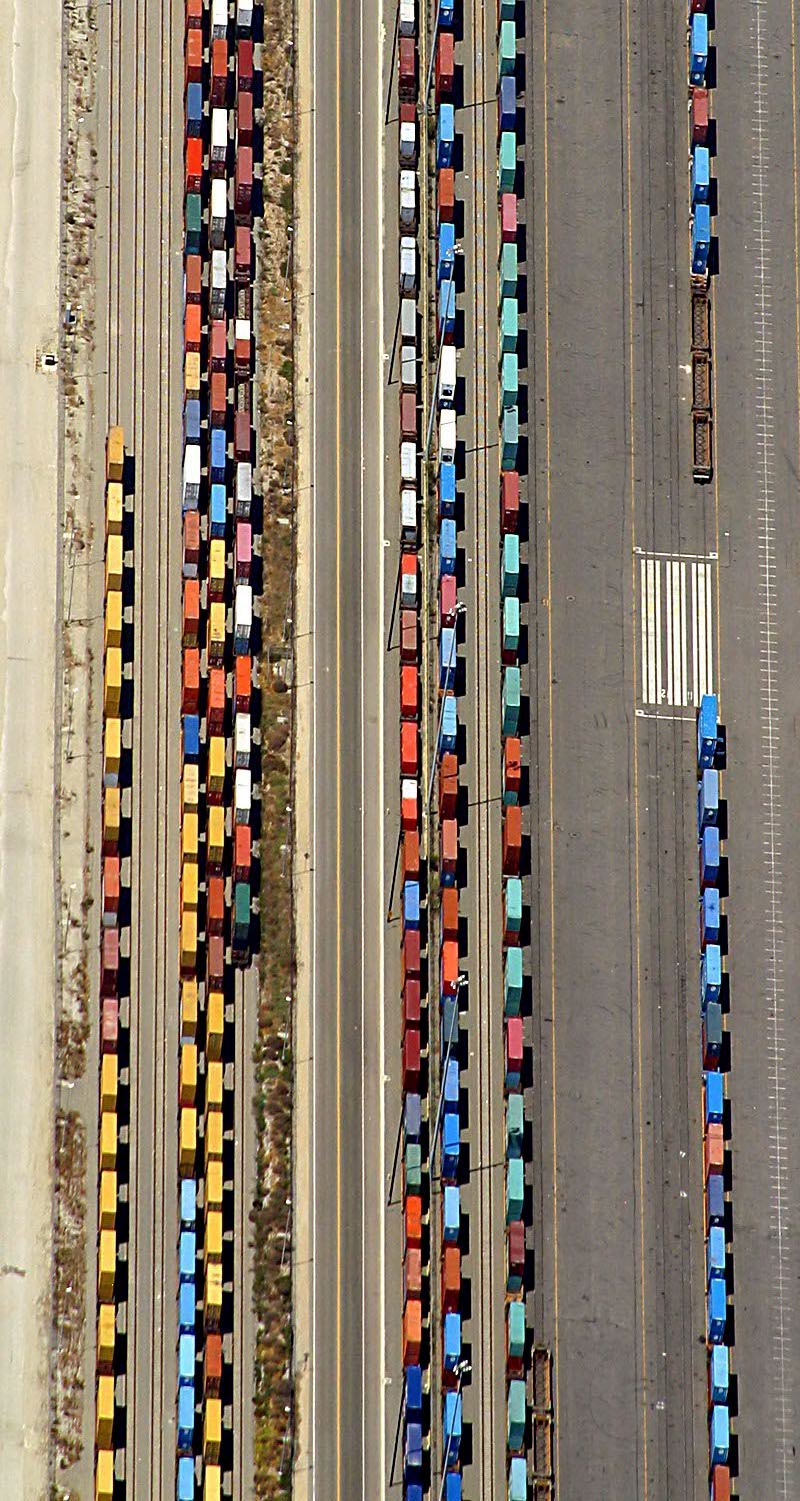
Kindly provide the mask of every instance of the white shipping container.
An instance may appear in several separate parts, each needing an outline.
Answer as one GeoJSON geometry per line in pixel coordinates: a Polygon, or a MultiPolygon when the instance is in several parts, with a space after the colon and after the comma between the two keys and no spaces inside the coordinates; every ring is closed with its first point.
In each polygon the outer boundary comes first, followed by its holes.
{"type": "Polygon", "coordinates": [[[402,802],[412,801],[416,802],[418,798],[418,781],[414,778],[403,778],[401,782],[401,798],[402,802]]]}
{"type": "Polygon", "coordinates": [[[403,484],[415,485],[417,477],[417,451],[416,444],[411,441],[404,441],[400,447],[400,458],[401,480],[403,484]]]}
{"type": "Polygon", "coordinates": [[[401,571],[401,608],[407,608],[416,609],[417,605],[417,572],[415,567],[414,572],[408,573],[401,571]]]}
{"type": "Polygon", "coordinates": [[[225,178],[213,178],[211,185],[211,200],[210,235],[212,250],[224,249],[228,209],[227,183],[225,178]]]}
{"type": "Polygon", "coordinates": [[[236,516],[247,520],[250,514],[252,499],[252,467],[249,463],[239,462],[236,467],[236,516]]]}
{"type": "Polygon", "coordinates": [[[417,367],[416,346],[405,344],[401,346],[401,387],[406,390],[416,390],[417,382],[417,367]]]}
{"type": "Polygon", "coordinates": [[[401,236],[400,243],[400,291],[402,295],[409,294],[415,294],[417,289],[417,279],[416,242],[412,236],[401,236]]]}
{"type": "Polygon", "coordinates": [[[416,538],[417,528],[417,498],[416,491],[412,489],[402,489],[401,494],[401,524],[404,540],[412,540],[416,538]]]}
{"type": "Polygon", "coordinates": [[[455,396],[457,374],[456,367],[456,350],[454,345],[443,345],[441,352],[439,379],[439,400],[442,405],[449,405],[453,403],[455,396]]]}
{"type": "Polygon", "coordinates": [[[237,318],[235,321],[235,343],[249,343],[251,335],[251,329],[250,320],[237,318]]]}
{"type": "Polygon", "coordinates": [[[416,174],[411,170],[401,170],[399,177],[399,184],[400,202],[399,206],[400,224],[403,229],[414,229],[416,225],[416,174]]]}
{"type": "Polygon", "coordinates": [[[457,439],[456,428],[456,415],[452,409],[441,409],[439,420],[439,457],[441,462],[453,462],[455,457],[457,439]]]}
{"type": "Polygon", "coordinates": [[[406,121],[401,123],[399,137],[399,157],[401,162],[415,163],[417,159],[417,138],[416,125],[412,122],[406,121]]]}
{"type": "Polygon", "coordinates": [[[228,143],[228,117],[226,109],[217,106],[211,113],[211,165],[218,164],[224,165],[227,157],[228,143]]]}
{"type": "Polygon", "coordinates": [[[224,308],[227,285],[227,261],[226,252],[222,249],[212,251],[210,294],[212,309],[212,316],[216,316],[215,309],[224,308]]]}
{"type": "Polygon", "coordinates": [[[228,21],[228,5],[227,0],[212,0],[212,39],[227,37],[228,21]]]}
{"type": "Polygon", "coordinates": [[[201,473],[201,460],[200,447],[196,444],[187,444],[184,451],[183,470],[183,509],[194,509],[198,505],[201,473]]]}
{"type": "Polygon", "coordinates": [[[415,0],[400,0],[399,7],[399,27],[401,36],[414,36],[416,28],[415,0]]]}
{"type": "Polygon", "coordinates": [[[402,298],[401,303],[401,339],[405,342],[415,343],[417,330],[417,309],[415,300],[411,298],[402,298]]]}
{"type": "Polygon", "coordinates": [[[249,768],[251,752],[251,725],[250,714],[240,712],[235,715],[235,767],[240,768],[249,768]]]}
{"type": "Polygon", "coordinates": [[[237,28],[240,32],[249,31],[252,25],[253,7],[253,0],[238,0],[237,6],[236,19],[237,28]]]}
{"type": "Polygon", "coordinates": [[[245,768],[238,768],[235,773],[234,808],[234,819],[237,824],[249,824],[252,800],[252,779],[250,770],[245,768]]]}
{"type": "Polygon", "coordinates": [[[252,626],[253,612],[253,596],[252,585],[238,584],[235,591],[234,624],[235,636],[242,641],[249,641],[252,626]]]}

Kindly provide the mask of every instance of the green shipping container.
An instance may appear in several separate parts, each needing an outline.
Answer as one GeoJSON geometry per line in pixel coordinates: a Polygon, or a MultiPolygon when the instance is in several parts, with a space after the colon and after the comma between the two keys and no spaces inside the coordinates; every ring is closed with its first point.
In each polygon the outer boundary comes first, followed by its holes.
{"type": "Polygon", "coordinates": [[[503,652],[510,654],[515,654],[519,651],[520,628],[520,602],[518,597],[510,596],[504,600],[503,615],[503,652]]]}
{"type": "Polygon", "coordinates": [[[200,194],[190,193],[186,195],[185,214],[186,242],[186,254],[195,254],[200,252],[202,227],[202,204],[200,194]]]}
{"type": "Polygon", "coordinates": [[[408,1142],[405,1149],[405,1169],[407,1189],[413,1192],[418,1192],[421,1187],[421,1146],[417,1143],[408,1142]]]}
{"type": "Polygon", "coordinates": [[[523,969],[522,964],[522,950],[519,946],[507,949],[505,964],[504,983],[504,1014],[506,1018],[519,1016],[522,996],[523,969]]]}
{"type": "Polygon", "coordinates": [[[234,901],[234,928],[236,932],[245,936],[249,933],[250,923],[250,888],[247,882],[237,882],[235,886],[234,901]]]}
{"type": "Polygon", "coordinates": [[[507,533],[503,539],[501,574],[502,582],[502,598],[517,594],[519,585],[520,559],[520,552],[519,535],[515,533],[507,533]]]}
{"type": "Polygon", "coordinates": [[[524,1195],[524,1170],[522,1158],[509,1160],[506,1167],[506,1220],[508,1224],[522,1218],[524,1195]]]}
{"type": "Polygon", "coordinates": [[[523,1095],[519,1092],[515,1092],[508,1095],[506,1110],[506,1155],[508,1159],[521,1158],[522,1154],[524,1117],[523,1108],[523,1095]]]}
{"type": "Polygon", "coordinates": [[[509,296],[516,296],[518,276],[518,260],[516,243],[504,243],[501,250],[499,266],[500,294],[501,300],[509,296]]]}
{"type": "Polygon", "coordinates": [[[513,21],[515,17],[515,0],[499,0],[499,17],[500,21],[510,20],[513,21]]]}
{"type": "Polygon", "coordinates": [[[501,374],[502,406],[506,408],[518,406],[519,386],[519,375],[518,358],[516,353],[504,354],[502,361],[501,374]]]}
{"type": "Polygon", "coordinates": [[[502,428],[502,440],[501,471],[508,472],[515,470],[517,466],[519,435],[519,421],[518,408],[507,408],[503,413],[502,428]]]}
{"type": "Polygon", "coordinates": [[[505,927],[507,931],[517,934],[521,931],[522,913],[522,883],[519,877],[510,877],[505,881],[504,894],[505,927]]]}
{"type": "Polygon", "coordinates": [[[502,726],[504,735],[516,735],[518,730],[520,709],[520,669],[515,666],[507,666],[504,671],[502,698],[502,726]]]}
{"type": "Polygon", "coordinates": [[[512,1359],[522,1360],[524,1356],[526,1337],[526,1328],[525,1305],[524,1300],[515,1300],[508,1305],[507,1318],[508,1353],[512,1359]]]}
{"type": "Polygon", "coordinates": [[[502,131],[500,141],[498,163],[498,193],[513,192],[516,178],[517,160],[517,141],[515,132],[509,131],[502,131]]]}
{"type": "Polygon", "coordinates": [[[516,352],[518,340],[519,326],[518,302],[516,297],[503,297],[501,305],[500,330],[501,334],[500,345],[500,357],[507,353],[516,352]]]}
{"type": "Polygon", "coordinates": [[[507,1446],[510,1451],[515,1452],[521,1450],[525,1441],[526,1419],[526,1408],[525,1385],[524,1380],[513,1380],[509,1383],[507,1405],[507,1446]]]}
{"type": "Polygon", "coordinates": [[[499,77],[515,73],[516,57],[516,28],[513,18],[501,21],[498,40],[498,55],[499,77]]]}

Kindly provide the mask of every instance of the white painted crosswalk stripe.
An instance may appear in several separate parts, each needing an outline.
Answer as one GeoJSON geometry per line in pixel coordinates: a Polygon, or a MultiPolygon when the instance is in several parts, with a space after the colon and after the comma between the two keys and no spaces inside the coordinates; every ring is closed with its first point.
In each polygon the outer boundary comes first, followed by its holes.
{"type": "Polygon", "coordinates": [[[642,555],[639,561],[639,599],[641,654],[641,700],[644,705],[659,708],[695,708],[703,694],[713,691],[712,561],[642,555]]]}

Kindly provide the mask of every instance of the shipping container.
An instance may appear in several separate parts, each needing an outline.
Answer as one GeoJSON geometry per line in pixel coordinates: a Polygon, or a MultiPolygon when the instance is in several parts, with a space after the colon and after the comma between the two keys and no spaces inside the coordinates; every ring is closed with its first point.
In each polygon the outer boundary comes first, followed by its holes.
{"type": "Polygon", "coordinates": [[[457,1245],[450,1244],[443,1247],[442,1266],[442,1310],[444,1314],[457,1311],[459,1307],[461,1294],[461,1251],[457,1245]]]}
{"type": "Polygon", "coordinates": [[[691,139],[693,145],[707,145],[708,141],[709,113],[709,98],[708,89],[701,87],[697,87],[690,90],[691,98],[691,139]]]}
{"type": "Polygon", "coordinates": [[[124,508],[124,501],[123,488],[120,482],[111,481],[106,486],[106,502],[105,515],[106,535],[121,535],[123,530],[124,508]]]}
{"type": "Polygon", "coordinates": [[[105,787],[114,787],[118,786],[122,746],[122,724],[118,716],[106,719],[104,731],[103,766],[103,781],[105,787]]]}
{"type": "Polygon", "coordinates": [[[103,998],[101,1008],[101,1053],[113,1052],[117,1051],[119,1026],[118,1015],[118,1000],[116,996],[103,998]]]}
{"type": "Polygon", "coordinates": [[[106,594],[104,622],[104,654],[111,648],[121,648],[123,617],[123,597],[121,591],[113,590],[106,594]]]}
{"type": "Polygon", "coordinates": [[[454,109],[452,103],[442,103],[437,112],[436,149],[436,164],[437,170],[453,167],[453,160],[455,136],[455,124],[454,109]]]}
{"type": "Polygon", "coordinates": [[[454,32],[439,30],[436,42],[435,69],[435,100],[437,107],[443,99],[448,99],[452,96],[454,80],[454,32]]]}
{"type": "Polygon", "coordinates": [[[116,1232],[112,1229],[101,1229],[99,1233],[98,1258],[98,1298],[100,1302],[112,1302],[114,1295],[114,1287],[116,1268],[116,1232]]]}
{"type": "Polygon", "coordinates": [[[181,983],[181,1039],[189,1040],[195,1038],[197,1030],[198,1006],[198,986],[195,978],[184,978],[181,983]]]}
{"type": "Polygon", "coordinates": [[[105,554],[105,593],[107,594],[111,591],[120,591],[122,587],[124,568],[124,550],[123,539],[120,534],[110,533],[106,539],[105,554]]]}
{"type": "MultiPolygon", "coordinates": [[[[514,195],[517,165],[517,143],[516,134],[511,131],[505,131],[501,134],[498,156],[497,181],[497,191],[501,198],[514,195]]],[[[503,231],[506,225],[501,220],[501,239],[503,243],[509,238],[503,231]]],[[[510,238],[515,244],[516,238],[516,223],[513,234],[510,238]]]]}
{"type": "Polygon", "coordinates": [[[109,428],[106,441],[106,481],[122,481],[123,477],[125,451],[123,427],[116,425],[109,428]]]}
{"type": "Polygon", "coordinates": [[[516,66],[516,27],[513,19],[501,20],[498,37],[498,67],[499,71],[498,86],[499,88],[499,80],[508,75],[514,75],[516,66]]]}
{"type": "Polygon", "coordinates": [[[455,206],[455,176],[453,167],[441,167],[437,175],[437,217],[438,223],[453,222],[455,206]]]}
{"type": "Polygon", "coordinates": [[[119,787],[109,786],[104,788],[103,799],[103,854],[117,854],[119,842],[121,823],[121,795],[119,787]]]}
{"type": "MultiPolygon", "coordinates": [[[[116,1220],[118,1197],[118,1175],[116,1170],[108,1169],[101,1172],[100,1177],[98,1220],[99,1229],[114,1229],[116,1225],[116,1220]]],[[[103,1057],[104,1064],[108,1058],[116,1063],[116,1055],[106,1053],[103,1057]]]]}
{"type": "Polygon", "coordinates": [[[111,1374],[113,1370],[116,1340],[115,1304],[111,1303],[101,1303],[98,1308],[96,1351],[96,1361],[98,1372],[105,1374],[111,1374]]]}
{"type": "Polygon", "coordinates": [[[185,513],[183,524],[183,573],[186,578],[197,577],[199,561],[200,543],[200,521],[198,511],[185,513]]]}

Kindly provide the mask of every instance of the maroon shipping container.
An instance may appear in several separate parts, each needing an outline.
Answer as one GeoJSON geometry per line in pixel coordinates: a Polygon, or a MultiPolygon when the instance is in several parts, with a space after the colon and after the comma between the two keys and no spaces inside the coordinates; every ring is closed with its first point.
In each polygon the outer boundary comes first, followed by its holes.
{"type": "Polygon", "coordinates": [[[211,53],[211,70],[210,99],[211,107],[224,107],[227,102],[228,80],[228,52],[227,43],[224,38],[217,38],[212,42],[211,53]]]}
{"type": "Polygon", "coordinates": [[[203,15],[203,0],[186,0],[185,11],[185,22],[187,31],[191,29],[198,29],[202,28],[203,15]]]}
{"type": "Polygon", "coordinates": [[[236,227],[235,238],[235,267],[234,272],[236,284],[245,285],[250,281],[252,265],[251,253],[252,237],[249,227],[245,225],[240,225],[236,227]]]}
{"type": "Polygon", "coordinates": [[[234,357],[235,375],[249,380],[251,368],[251,339],[249,322],[247,322],[246,336],[236,335],[234,345],[234,357]]]}
{"type": "Polygon", "coordinates": [[[454,217],[455,195],[454,168],[441,168],[438,173],[437,192],[437,209],[439,223],[452,222],[454,217]]]}
{"type": "Polygon", "coordinates": [[[222,1376],[222,1362],[223,1358],[222,1337],[219,1332],[208,1332],[205,1337],[204,1348],[204,1390],[207,1395],[215,1396],[219,1393],[222,1376]]]}
{"type": "Polygon", "coordinates": [[[103,917],[112,916],[116,917],[119,906],[120,884],[120,859],[119,854],[105,856],[103,864],[102,902],[103,917]]]}
{"type": "Polygon", "coordinates": [[[239,90],[252,92],[254,72],[254,45],[252,39],[239,39],[237,46],[237,78],[239,90]]]}
{"type": "Polygon", "coordinates": [[[417,441],[417,399],[415,391],[402,391],[400,397],[400,417],[401,441],[417,441]]]}
{"type": "Polygon", "coordinates": [[[243,146],[237,151],[234,180],[234,204],[236,216],[248,217],[251,211],[253,179],[253,158],[252,147],[243,146]]]}
{"type": "Polygon", "coordinates": [[[454,35],[452,31],[444,31],[440,30],[438,34],[435,64],[435,96],[437,105],[441,100],[451,98],[453,89],[454,73],[454,35]]]}
{"type": "Polygon", "coordinates": [[[237,462],[251,462],[251,426],[250,415],[248,411],[237,410],[234,419],[234,457],[237,462]]]}
{"type": "Polygon", "coordinates": [[[501,194],[501,239],[503,243],[515,243],[517,236],[517,195],[511,192],[501,194]]]}
{"type": "Polygon", "coordinates": [[[244,146],[251,146],[253,133],[253,94],[249,91],[244,91],[240,89],[237,94],[236,113],[237,150],[244,146]]]}
{"type": "Polygon", "coordinates": [[[515,471],[506,471],[502,473],[501,486],[501,534],[517,533],[519,522],[519,474],[515,471]]]}
{"type": "Polygon", "coordinates": [[[409,1027],[419,1027],[421,1020],[421,984],[419,979],[408,977],[403,989],[402,1023],[404,1028],[409,1027]]]}
{"type": "Polygon", "coordinates": [[[412,610],[402,610],[401,615],[400,633],[401,647],[401,661],[405,663],[417,664],[418,660],[418,634],[417,613],[412,610]]]}
{"type": "Polygon", "coordinates": [[[523,1221],[517,1220],[510,1223],[507,1230],[507,1266],[509,1277],[524,1279],[525,1265],[525,1231],[523,1221]]]}
{"type": "Polygon", "coordinates": [[[103,998],[102,1002],[101,1023],[101,1053],[116,1053],[118,1048],[119,1016],[119,1009],[117,996],[103,998]]]}
{"type": "Polygon", "coordinates": [[[402,984],[410,976],[419,977],[421,969],[421,936],[419,930],[408,930],[404,933],[401,954],[401,968],[402,984]]]}
{"type": "Polygon", "coordinates": [[[399,41],[398,54],[398,78],[399,100],[412,102],[416,99],[417,87],[417,67],[416,44],[414,38],[401,37],[399,41]]]}
{"type": "Polygon", "coordinates": [[[227,327],[224,319],[213,319],[210,323],[209,352],[209,362],[212,373],[218,371],[225,371],[227,363],[227,327]]]}
{"type": "Polygon", "coordinates": [[[101,995],[106,998],[116,996],[118,988],[119,956],[119,930],[115,928],[102,928],[101,955],[101,995]]]}
{"type": "Polygon", "coordinates": [[[202,259],[200,255],[188,255],[185,260],[185,303],[190,304],[199,304],[202,299],[202,259]]]}
{"type": "Polygon", "coordinates": [[[403,1038],[402,1047],[402,1087],[404,1092],[416,1092],[419,1086],[421,1059],[421,1035],[419,1029],[415,1027],[408,1027],[403,1038]]]}
{"type": "Polygon", "coordinates": [[[706,145],[708,138],[709,114],[709,100],[707,88],[696,87],[691,90],[691,134],[692,144],[706,145]]]}
{"type": "Polygon", "coordinates": [[[218,989],[222,987],[224,978],[224,954],[225,950],[224,939],[220,936],[216,935],[209,938],[207,944],[207,982],[208,988],[218,989]]]}
{"type": "Polygon", "coordinates": [[[440,582],[440,625],[448,627],[452,627],[455,623],[455,615],[457,600],[457,582],[454,574],[444,574],[440,582]]]}
{"type": "Polygon", "coordinates": [[[186,512],[184,519],[184,571],[192,570],[196,573],[199,562],[200,540],[200,520],[198,511],[186,512]]]}
{"type": "Polygon", "coordinates": [[[400,744],[401,748],[401,775],[408,777],[417,777],[419,768],[418,737],[417,725],[410,721],[401,722],[400,744]]]}
{"type": "Polygon", "coordinates": [[[503,817],[502,856],[503,863],[502,870],[503,875],[518,875],[520,867],[522,835],[521,807],[512,805],[505,808],[503,817]]]}

